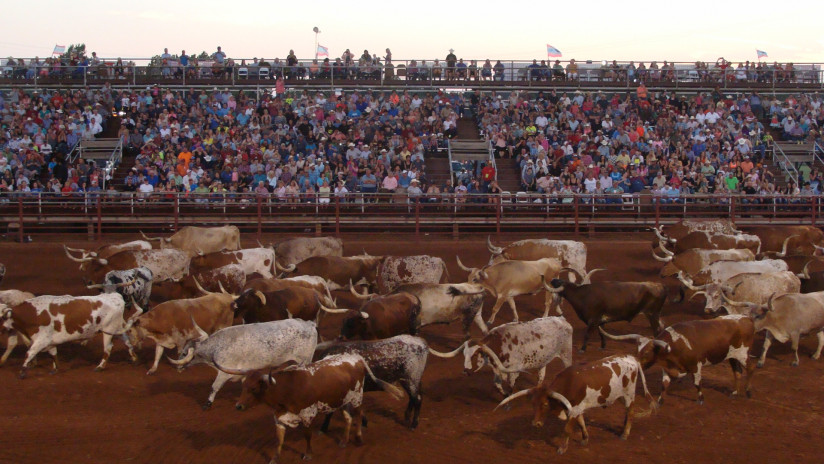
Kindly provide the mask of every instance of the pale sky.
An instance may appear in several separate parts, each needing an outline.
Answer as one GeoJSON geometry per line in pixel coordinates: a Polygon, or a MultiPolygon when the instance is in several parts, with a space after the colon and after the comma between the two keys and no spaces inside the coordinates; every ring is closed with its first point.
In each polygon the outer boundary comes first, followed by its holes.
{"type": "Polygon", "coordinates": [[[329,48],[331,57],[340,56],[347,47],[358,56],[366,49],[381,56],[390,47],[394,60],[444,58],[451,47],[459,58],[517,60],[546,59],[546,43],[562,51],[563,59],[590,60],[681,61],[713,61],[722,56],[735,62],[756,59],[756,48],[768,52],[770,61],[824,62],[824,30],[820,23],[822,8],[818,1],[791,2],[786,9],[770,1],[749,1],[697,0],[677,2],[574,1],[562,2],[413,1],[409,2],[361,1],[296,1],[202,0],[198,1],[148,0],[122,2],[81,0],[31,0],[5,3],[0,40],[0,57],[48,57],[56,44],[85,43],[88,52],[95,51],[103,58],[146,58],[162,53],[165,46],[172,54],[205,52],[213,53],[219,44],[230,58],[284,58],[292,48],[300,60],[314,57],[314,26],[320,28],[319,43],[329,48]]]}

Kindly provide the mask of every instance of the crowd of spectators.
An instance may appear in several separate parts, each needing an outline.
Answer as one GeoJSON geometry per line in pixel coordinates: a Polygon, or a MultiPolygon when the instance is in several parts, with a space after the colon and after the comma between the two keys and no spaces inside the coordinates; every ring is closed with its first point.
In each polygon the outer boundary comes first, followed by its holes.
{"type": "Polygon", "coordinates": [[[665,92],[651,96],[643,84],[635,92],[626,94],[541,92],[500,94],[493,92],[477,99],[477,122],[482,133],[492,144],[500,163],[515,162],[521,174],[521,187],[524,191],[545,194],[548,202],[572,202],[571,194],[582,194],[589,198],[620,202],[620,194],[650,191],[658,202],[680,202],[686,194],[718,194],[718,202],[730,194],[743,194],[745,203],[763,203],[775,194],[798,195],[821,194],[824,189],[824,174],[804,162],[799,165],[799,186],[791,182],[783,188],[777,188],[775,174],[763,164],[773,139],[761,119],[770,120],[773,127],[782,130],[784,139],[821,143],[824,108],[819,94],[793,95],[783,100],[761,96],[757,92],[735,95],[724,94],[720,89],[690,97],[665,92]]]}

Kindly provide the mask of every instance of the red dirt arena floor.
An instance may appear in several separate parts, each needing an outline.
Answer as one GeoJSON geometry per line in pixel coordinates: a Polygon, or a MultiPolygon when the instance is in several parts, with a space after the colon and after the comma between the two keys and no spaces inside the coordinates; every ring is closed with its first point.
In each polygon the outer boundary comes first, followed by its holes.
{"type": "MultiPolygon", "coordinates": [[[[572,440],[566,455],[556,456],[553,438],[563,427],[558,419],[548,419],[544,429],[532,428],[529,402],[521,399],[508,411],[492,411],[500,399],[488,369],[468,377],[462,374],[462,357],[447,360],[430,356],[423,382],[423,406],[418,430],[412,432],[400,424],[407,400],[397,401],[384,392],[367,393],[364,407],[370,423],[364,430],[364,446],[336,447],[343,421],[336,415],[328,436],[317,436],[313,441],[315,463],[535,463],[539,462],[596,463],[821,463],[824,449],[822,377],[824,362],[808,358],[815,346],[815,337],[802,340],[800,367],[792,368],[789,346],[774,344],[765,367],[754,372],[752,399],[731,398],[732,374],[728,363],[704,369],[705,405],[698,405],[690,377],[673,383],[668,400],[657,415],[635,421],[628,442],[619,439],[625,411],[620,404],[586,414],[591,438],[587,447],[572,440]]],[[[16,378],[25,353],[20,345],[0,372],[0,463],[267,463],[275,446],[274,422],[269,408],[260,404],[242,413],[233,409],[240,390],[238,383],[230,383],[220,392],[212,409],[205,412],[199,407],[208,394],[215,372],[202,364],[178,374],[164,359],[154,377],[145,375],[154,348],[149,344],[140,351],[140,365],[131,365],[122,342],[116,341],[109,369],[97,374],[92,370],[101,357],[99,336],[86,346],[68,345],[59,346],[60,371],[52,376],[46,355],[24,381],[16,378]]],[[[9,269],[1,288],[26,290],[39,294],[90,294],[77,275],[77,265],[64,257],[59,243],[88,247],[96,244],[75,237],[39,239],[30,244],[0,243],[0,260],[9,269]]],[[[455,253],[469,266],[483,265],[489,257],[483,236],[453,240],[448,237],[407,238],[388,234],[345,237],[345,254],[432,254],[446,259],[453,282],[467,278],[455,263],[455,253]]],[[[661,265],[650,257],[647,234],[613,234],[585,240],[589,248],[588,268],[605,267],[608,271],[595,274],[592,280],[656,280],[661,265]]],[[[435,348],[443,351],[457,347],[462,338],[459,323],[422,328],[422,335],[435,348]]],[[[662,314],[665,324],[701,317],[703,301],[679,304],[667,303],[662,314]]],[[[597,335],[585,355],[574,353],[575,363],[630,351],[634,346],[610,341],[605,352],[598,349],[597,335]]],[[[305,445],[300,432],[288,431],[281,462],[298,462],[305,445]]],[[[522,319],[534,318],[542,312],[543,295],[516,298],[522,319]]],[[[641,315],[632,324],[612,323],[611,332],[651,334],[647,320],[641,315]]],[[[564,302],[564,314],[573,325],[575,346],[581,344],[583,325],[564,302]]],[[[326,338],[336,335],[341,316],[326,315],[320,329],[326,338]]],[[[652,394],[660,392],[661,370],[657,367],[646,372],[652,394]]],[[[356,301],[348,294],[336,291],[339,304],[352,306],[356,301]]],[[[517,388],[527,388],[535,383],[535,375],[522,375],[517,388]]],[[[496,323],[511,321],[511,313],[505,304],[496,323]]],[[[246,236],[243,245],[253,246],[254,238],[246,236]]],[[[487,318],[492,301],[487,297],[485,312],[487,318]]],[[[547,376],[554,376],[558,369],[554,363],[547,376]]],[[[675,280],[666,281],[673,296],[675,280]]],[[[763,336],[758,336],[755,349],[759,351],[763,336]]],[[[504,242],[525,237],[506,236],[504,242]]]]}

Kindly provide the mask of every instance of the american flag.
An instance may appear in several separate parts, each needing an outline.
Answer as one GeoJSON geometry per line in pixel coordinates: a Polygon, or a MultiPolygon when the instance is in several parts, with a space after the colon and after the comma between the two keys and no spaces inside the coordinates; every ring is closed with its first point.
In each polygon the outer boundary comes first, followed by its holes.
{"type": "Polygon", "coordinates": [[[328,57],[329,55],[328,48],[318,44],[317,51],[317,56],[324,56],[328,57]]]}
{"type": "Polygon", "coordinates": [[[547,53],[548,57],[562,57],[562,55],[561,51],[554,47],[548,44],[546,45],[547,49],[547,53]]]}
{"type": "Polygon", "coordinates": [[[66,52],[66,46],[64,45],[55,45],[53,52],[53,55],[60,55],[66,52]]]}
{"type": "Polygon", "coordinates": [[[756,49],[757,55],[757,59],[769,57],[766,51],[756,49]]]}

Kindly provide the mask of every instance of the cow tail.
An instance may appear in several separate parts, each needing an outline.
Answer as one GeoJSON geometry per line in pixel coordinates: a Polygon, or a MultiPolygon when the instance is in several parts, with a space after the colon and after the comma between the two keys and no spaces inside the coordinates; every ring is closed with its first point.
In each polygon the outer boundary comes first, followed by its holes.
{"type": "Polygon", "coordinates": [[[650,406],[649,410],[636,414],[636,417],[646,417],[652,414],[657,412],[658,408],[658,403],[651,395],[648,390],[644,372],[639,362],[638,364],[638,370],[642,385],[645,397],[649,402],[650,406]]]}
{"type": "Polygon", "coordinates": [[[417,295],[412,294],[415,300],[415,304],[412,306],[409,317],[410,317],[409,325],[410,331],[410,335],[417,336],[417,330],[419,326],[419,320],[420,314],[422,310],[422,305],[420,300],[417,295]]]}
{"type": "Polygon", "coordinates": [[[441,283],[449,283],[451,280],[445,261],[442,261],[443,270],[443,274],[441,279],[441,283]]]}
{"type": "Polygon", "coordinates": [[[367,373],[372,380],[383,390],[390,394],[397,399],[400,400],[403,398],[403,391],[399,388],[389,383],[377,378],[373,373],[370,368],[367,362],[363,359],[364,366],[367,373]]]}

